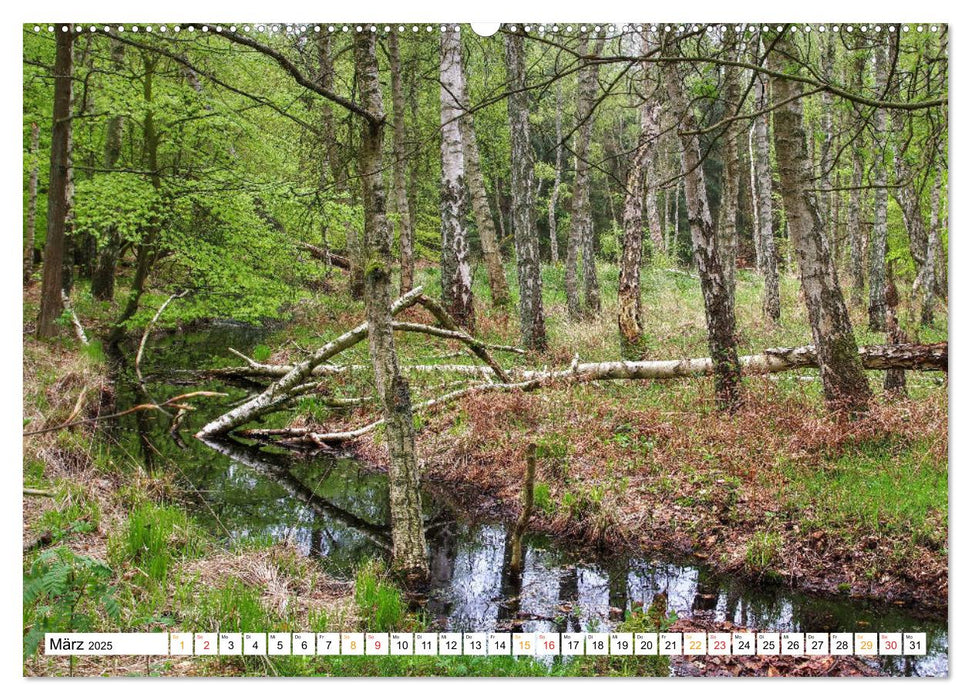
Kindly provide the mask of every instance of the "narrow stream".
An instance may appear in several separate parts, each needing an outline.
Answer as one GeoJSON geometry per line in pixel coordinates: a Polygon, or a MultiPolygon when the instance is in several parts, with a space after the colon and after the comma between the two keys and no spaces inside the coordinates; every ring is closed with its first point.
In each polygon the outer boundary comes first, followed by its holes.
{"type": "MultiPolygon", "coordinates": [[[[432,588],[425,610],[431,624],[441,630],[606,631],[632,609],[648,606],[656,594],[666,592],[669,608],[682,617],[697,616],[756,628],[783,631],[926,631],[929,651],[925,657],[878,657],[872,662],[891,675],[946,676],[949,668],[947,622],[916,619],[904,609],[854,600],[805,595],[782,586],[758,587],[727,577],[718,577],[699,564],[630,556],[594,560],[559,542],[536,536],[524,540],[525,564],[521,578],[509,573],[510,537],[506,523],[472,521],[430,485],[423,496],[431,560],[432,588]]],[[[266,335],[259,329],[229,324],[198,331],[157,337],[147,348],[143,368],[149,393],[158,399],[201,388],[229,391],[233,398],[210,400],[187,418],[179,441],[170,436],[166,417],[137,413],[119,427],[116,438],[130,441],[154,469],[176,469],[196,518],[215,534],[230,541],[253,537],[291,541],[305,556],[317,558],[332,575],[348,579],[366,559],[386,556],[390,550],[387,479],[353,458],[331,455],[301,456],[265,448],[260,450],[230,440],[204,444],[190,436],[207,420],[221,412],[228,401],[244,396],[242,389],[192,381],[190,389],[180,383],[176,370],[193,369],[227,354],[228,346],[246,352],[266,335]]],[[[117,386],[119,407],[141,399],[127,370],[120,370],[117,386]]]]}

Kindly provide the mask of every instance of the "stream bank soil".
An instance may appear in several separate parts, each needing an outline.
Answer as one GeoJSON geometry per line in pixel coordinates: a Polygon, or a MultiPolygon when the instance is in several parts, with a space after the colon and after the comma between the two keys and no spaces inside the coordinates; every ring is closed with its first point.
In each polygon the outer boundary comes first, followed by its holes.
{"type": "MultiPolygon", "coordinates": [[[[566,538],[602,550],[628,548],[649,554],[694,557],[718,573],[744,577],[756,583],[783,583],[803,592],[886,602],[923,617],[946,618],[948,596],[946,507],[895,515],[894,503],[885,504],[888,517],[869,517],[866,501],[847,508],[844,478],[846,471],[873,481],[894,477],[893,470],[906,470],[947,490],[947,396],[875,404],[868,416],[852,422],[827,413],[807,400],[777,394],[769,381],[761,391],[750,390],[747,402],[734,416],[645,405],[624,398],[624,388],[590,386],[531,394],[516,393],[467,398],[458,408],[429,417],[419,435],[424,481],[452,491],[471,511],[483,507],[485,495],[511,518],[518,513],[527,445],[537,443],[540,455],[532,531],[566,538]]],[[[386,464],[384,447],[369,438],[358,445],[360,455],[374,464],[386,464]]]]}

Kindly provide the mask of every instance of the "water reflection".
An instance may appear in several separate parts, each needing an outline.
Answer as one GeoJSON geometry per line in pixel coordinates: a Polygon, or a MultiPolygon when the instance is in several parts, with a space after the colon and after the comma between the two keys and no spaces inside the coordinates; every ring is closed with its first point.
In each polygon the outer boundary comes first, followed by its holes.
{"type": "MultiPolygon", "coordinates": [[[[926,631],[930,653],[924,657],[875,659],[886,671],[899,675],[947,675],[948,669],[946,623],[918,621],[897,608],[800,595],[784,588],[759,589],[730,578],[715,577],[701,566],[633,557],[593,561],[543,538],[527,536],[524,542],[524,568],[518,576],[510,571],[511,536],[504,524],[471,522],[441,494],[427,489],[424,498],[432,590],[425,607],[432,624],[444,630],[575,631],[607,631],[629,611],[647,608],[656,594],[665,593],[669,608],[680,617],[701,616],[753,628],[786,631],[926,631]]],[[[386,556],[390,548],[387,480],[356,461],[331,454],[302,458],[222,440],[205,444],[189,439],[183,447],[169,437],[166,422],[153,415],[150,420],[128,423],[121,436],[135,437],[133,449],[149,453],[180,472],[196,501],[196,516],[214,531],[234,540],[253,536],[293,542],[303,554],[317,558],[331,573],[348,578],[368,558],[386,556]]],[[[150,353],[157,371],[192,363],[192,334],[171,338],[150,353]]],[[[206,358],[221,347],[248,348],[244,338],[223,338],[217,343],[205,335],[206,358]]],[[[188,435],[211,416],[202,409],[185,421],[188,435]]],[[[161,383],[151,389],[160,396],[172,394],[177,387],[161,383]]]]}

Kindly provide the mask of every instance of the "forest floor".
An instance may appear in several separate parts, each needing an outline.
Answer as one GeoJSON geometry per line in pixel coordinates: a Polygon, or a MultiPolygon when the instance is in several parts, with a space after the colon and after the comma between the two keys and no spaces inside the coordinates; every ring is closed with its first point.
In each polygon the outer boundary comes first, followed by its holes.
{"type": "MultiPolygon", "coordinates": [[[[536,444],[539,458],[532,529],[604,549],[618,548],[701,559],[715,570],[766,582],[783,582],[804,591],[885,601],[936,617],[946,614],[948,594],[948,399],[946,375],[908,372],[908,397],[883,393],[883,372],[868,372],[876,399],[867,416],[853,421],[825,409],[816,370],[745,378],[744,404],[733,414],[716,411],[710,379],[602,382],[524,392],[474,395],[416,419],[425,479],[465,494],[469,509],[498,501],[511,519],[518,513],[527,446],[536,444]]],[[[707,356],[703,303],[697,281],[680,271],[654,268],[643,275],[646,337],[644,359],[676,359],[707,356]]],[[[601,266],[604,311],[579,323],[567,320],[561,279],[562,268],[544,271],[550,348],[543,357],[503,359],[504,365],[567,367],[575,354],[582,362],[621,359],[616,323],[616,267],[601,266]]],[[[760,316],[761,284],[750,270],[739,271],[737,309],[741,354],[812,342],[795,278],[782,276],[782,324],[766,324],[760,316]]],[[[513,313],[489,308],[487,287],[478,275],[477,336],[498,344],[517,344],[518,325],[513,313]]],[[[397,334],[403,365],[458,361],[443,346],[409,334],[397,334]]],[[[935,327],[918,328],[906,292],[898,316],[913,340],[935,342],[947,339],[947,310],[939,310],[935,327]]],[[[351,327],[356,309],[345,306],[338,315],[326,310],[308,325],[321,338],[351,327]]],[[[866,307],[851,308],[860,344],[886,343],[882,334],[866,331],[866,307]]],[[[387,463],[379,432],[360,442],[359,453],[376,464],[387,463]]],[[[308,399],[294,424],[316,424],[324,414],[308,399]]],[[[325,420],[323,431],[363,425],[365,412],[338,420],[325,420]]],[[[437,294],[435,274],[427,271],[420,277],[430,294],[437,294]]],[[[413,383],[420,400],[434,396],[434,387],[413,383]]],[[[351,396],[363,386],[343,384],[330,389],[351,396]]],[[[404,316],[429,322],[423,311],[411,309],[404,316]]],[[[269,360],[288,359],[295,351],[289,346],[269,360]]]]}
{"type": "MultiPolygon", "coordinates": [[[[518,511],[526,447],[536,444],[539,458],[532,529],[603,548],[620,547],[701,558],[718,571],[844,596],[886,600],[937,616],[946,615],[948,580],[947,491],[948,425],[946,376],[908,372],[909,398],[881,395],[882,372],[869,373],[877,396],[869,416],[849,423],[823,408],[816,372],[803,371],[747,380],[743,407],[732,415],[716,412],[709,380],[610,382],[472,397],[416,418],[424,478],[461,495],[471,510],[496,503],[510,518],[518,511]]],[[[423,629],[379,568],[367,568],[353,581],[336,581],[288,544],[253,540],[227,545],[195,523],[169,470],[150,472],[108,432],[85,425],[24,438],[24,487],[48,491],[52,496],[24,496],[24,586],[67,560],[63,551],[108,564],[86,588],[45,594],[24,607],[24,637],[41,628],[161,630],[220,629],[365,629],[379,607],[398,629],[423,629]],[[95,597],[99,575],[117,607],[95,597]],[[80,616],[63,617],[78,595],[80,616]]],[[[595,660],[552,668],[516,660],[433,657],[425,660],[298,658],[195,661],[86,658],[70,669],[66,659],[25,654],[24,675],[313,675],[439,675],[654,674],[664,669],[595,660]]],[[[114,397],[107,364],[97,345],[86,349],[71,337],[41,344],[31,335],[37,304],[35,284],[24,295],[24,430],[111,411],[114,397]]],[[[646,359],[707,356],[703,306],[695,278],[658,266],[644,272],[646,359]]],[[[575,354],[585,362],[620,358],[615,319],[616,267],[601,266],[604,309],[599,317],[576,323],[566,320],[561,268],[544,270],[550,349],[543,357],[503,359],[505,365],[567,367],[575,354]]],[[[360,321],[364,306],[338,293],[313,295],[294,307],[292,322],[266,339],[268,362],[293,359],[360,321]]],[[[759,318],[760,284],[744,269],[737,284],[741,353],[811,341],[795,279],[782,277],[783,324],[768,326],[759,318]]],[[[493,343],[517,344],[514,284],[511,310],[489,308],[483,270],[477,270],[477,335],[493,343]]],[[[458,361],[449,342],[398,334],[402,364],[458,361]]],[[[366,408],[333,416],[310,396],[299,403],[292,423],[356,427],[370,417],[366,408]]],[[[939,310],[937,327],[915,330],[905,293],[901,319],[916,342],[947,340],[946,309],[939,310]]],[[[118,308],[100,309],[81,293],[75,307],[94,336],[118,308]]],[[[345,397],[369,393],[369,376],[339,378],[327,390],[345,397]]],[[[355,445],[363,456],[381,465],[386,457],[375,435],[355,445]]],[[[441,393],[440,378],[413,384],[416,400],[441,393]]],[[[419,279],[430,295],[438,295],[435,270],[423,268],[419,279]]],[[[860,343],[883,343],[882,335],[858,331],[860,343]]],[[[366,362],[365,346],[348,350],[349,361],[366,362]]],[[[865,328],[865,308],[852,307],[856,328],[865,328]]],[[[427,320],[419,310],[409,310],[409,318],[427,320]]]]}

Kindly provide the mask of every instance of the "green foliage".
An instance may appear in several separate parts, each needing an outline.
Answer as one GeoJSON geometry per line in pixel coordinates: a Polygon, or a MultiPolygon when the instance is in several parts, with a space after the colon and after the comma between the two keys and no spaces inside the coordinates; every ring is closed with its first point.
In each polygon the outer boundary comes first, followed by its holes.
{"type": "Polygon", "coordinates": [[[101,244],[106,243],[109,232],[114,231],[124,242],[139,242],[160,214],[158,209],[162,203],[156,191],[146,177],[124,172],[111,172],[78,181],[75,192],[75,232],[90,234],[101,244]]]}
{"type": "Polygon", "coordinates": [[[23,581],[23,609],[25,634],[23,652],[25,658],[36,653],[39,643],[47,632],[79,632],[95,630],[102,615],[110,620],[118,620],[120,611],[112,581],[114,573],[107,565],[96,559],[76,554],[66,547],[58,547],[41,553],[33,563],[23,581]]]}

